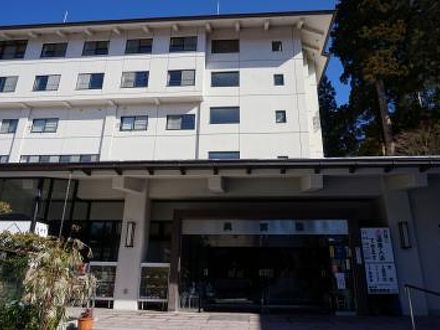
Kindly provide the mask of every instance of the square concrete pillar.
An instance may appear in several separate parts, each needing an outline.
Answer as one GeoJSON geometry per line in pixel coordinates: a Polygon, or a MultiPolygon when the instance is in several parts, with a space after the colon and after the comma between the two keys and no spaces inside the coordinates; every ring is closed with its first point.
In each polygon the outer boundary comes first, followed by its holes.
{"type": "Polygon", "coordinates": [[[123,310],[138,310],[137,299],[138,301],[141,273],[141,264],[145,257],[148,235],[148,230],[150,218],[150,203],[147,192],[147,187],[141,192],[126,192],[119,250],[114,293],[114,309],[123,310]],[[134,223],[133,247],[127,246],[127,239],[130,240],[130,234],[127,230],[128,226],[133,226],[134,223]]]}
{"type": "MultiPolygon", "coordinates": [[[[418,243],[416,239],[414,222],[409,198],[407,192],[403,190],[389,190],[385,189],[383,197],[385,215],[392,235],[394,252],[399,285],[399,296],[403,314],[409,315],[408,299],[404,287],[405,284],[414,285],[420,287],[425,287],[422,266],[418,247],[418,243]],[[399,228],[398,223],[402,221],[407,222],[410,230],[410,237],[412,244],[412,248],[406,249],[401,247],[399,228]]],[[[420,292],[413,292],[411,296],[415,315],[428,315],[428,309],[426,295],[420,292]]]]}

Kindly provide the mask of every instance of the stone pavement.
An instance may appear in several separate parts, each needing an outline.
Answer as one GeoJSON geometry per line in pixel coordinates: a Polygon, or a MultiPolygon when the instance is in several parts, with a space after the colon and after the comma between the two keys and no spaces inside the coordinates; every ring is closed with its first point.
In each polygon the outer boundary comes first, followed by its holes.
{"type": "MultiPolygon", "coordinates": [[[[377,330],[381,329],[392,330],[411,330],[411,324],[408,317],[381,317],[325,316],[321,315],[313,316],[281,315],[238,314],[224,313],[161,313],[141,311],[135,312],[125,312],[102,309],[95,309],[96,320],[94,330],[167,330],[334,330],[377,330]]],[[[417,330],[435,330],[440,329],[440,317],[422,317],[417,319],[417,330]]],[[[75,329],[73,326],[66,329],[75,329]]]]}

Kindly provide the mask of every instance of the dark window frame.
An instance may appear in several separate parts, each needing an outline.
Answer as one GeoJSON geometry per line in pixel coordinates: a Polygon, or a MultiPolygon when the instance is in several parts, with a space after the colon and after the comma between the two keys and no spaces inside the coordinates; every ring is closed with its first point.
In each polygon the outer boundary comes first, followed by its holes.
{"type": "Polygon", "coordinates": [[[107,56],[109,53],[110,40],[97,40],[95,41],[85,41],[83,46],[82,55],[83,56],[107,56]],[[95,46],[91,49],[87,49],[89,45],[93,45],[95,46]],[[101,44],[104,44],[105,42],[105,47],[97,47],[101,44]]]}
{"type": "Polygon", "coordinates": [[[280,124],[287,123],[287,115],[286,110],[276,110],[275,113],[275,122],[276,124],[280,124]],[[283,120],[281,121],[278,120],[278,114],[282,114],[283,116],[283,120]]]}
{"type": "Polygon", "coordinates": [[[169,51],[170,53],[181,52],[193,52],[197,51],[198,45],[198,37],[196,36],[184,36],[182,37],[170,37],[169,47],[169,51]],[[173,44],[176,43],[178,44],[173,44]]]}
{"type": "Polygon", "coordinates": [[[194,130],[195,128],[195,124],[196,118],[195,114],[178,114],[174,115],[167,115],[167,117],[166,130],[170,130],[174,131],[181,130],[194,130]],[[172,117],[181,117],[181,124],[180,128],[170,128],[169,125],[169,119],[172,117]],[[190,122],[191,125],[187,127],[183,127],[190,122]],[[190,121],[188,120],[191,119],[190,121]]]}
{"type": "Polygon", "coordinates": [[[0,41],[0,60],[6,60],[23,59],[27,50],[28,40],[7,40],[5,41],[0,41]],[[15,47],[12,57],[4,57],[5,55],[5,51],[8,47],[15,47]]]}
{"type": "Polygon", "coordinates": [[[194,69],[185,69],[181,70],[170,70],[168,71],[167,82],[167,87],[188,87],[195,86],[196,82],[196,70],[194,69]],[[192,72],[193,74],[193,79],[191,84],[182,84],[183,80],[183,73],[185,72],[192,72]],[[180,81],[180,85],[175,83],[176,80],[171,79],[171,75],[177,73],[181,74],[180,75],[180,79],[179,77],[178,81],[180,81]]]}
{"type": "Polygon", "coordinates": [[[19,76],[2,76],[4,77],[0,77],[0,93],[13,93],[17,90],[16,89],[18,82],[19,76]],[[5,91],[5,90],[7,79],[12,79],[10,78],[14,79],[14,88],[13,90],[5,91]]]}
{"type": "Polygon", "coordinates": [[[67,50],[68,44],[67,42],[62,42],[60,43],[44,43],[42,46],[41,52],[40,54],[40,58],[62,58],[66,57],[67,50]],[[50,47],[55,45],[55,49],[50,51],[49,52],[45,51],[45,47],[50,47]],[[61,49],[57,49],[58,46],[61,49]]]}
{"type": "Polygon", "coordinates": [[[272,41],[272,52],[282,52],[283,50],[283,42],[279,40],[274,40],[276,41],[272,41]]]}
{"type": "Polygon", "coordinates": [[[240,71],[219,71],[215,72],[211,72],[211,87],[239,87],[240,85],[240,71]],[[230,74],[236,74],[237,76],[236,83],[234,80],[234,84],[216,83],[215,76],[218,75],[223,75],[230,74]]]}
{"type": "Polygon", "coordinates": [[[128,39],[126,42],[125,54],[127,55],[140,54],[150,54],[152,53],[153,43],[153,38],[138,38],[134,39],[128,39]],[[130,43],[138,43],[132,48],[136,48],[136,50],[131,50],[130,43]],[[148,45],[143,45],[142,47],[142,42],[143,42],[145,41],[150,44],[148,45]]]}
{"type": "Polygon", "coordinates": [[[56,133],[58,129],[59,122],[59,118],[34,118],[32,122],[31,134],[32,133],[56,133]],[[42,131],[36,131],[35,128],[35,122],[37,122],[38,121],[44,121],[44,127],[42,131]],[[47,123],[50,121],[56,121],[55,130],[47,130],[47,123]]]}
{"type": "Polygon", "coordinates": [[[148,129],[148,122],[149,120],[148,115],[137,115],[135,116],[122,116],[120,122],[120,131],[124,132],[135,131],[147,131],[148,129]],[[136,120],[140,120],[138,119],[142,118],[146,119],[146,127],[144,128],[138,129],[140,128],[136,128],[136,120]],[[127,129],[123,128],[123,121],[126,119],[133,119],[133,121],[130,129],[127,129]]]}
{"type": "Polygon", "coordinates": [[[240,39],[217,39],[211,41],[211,53],[214,54],[230,54],[239,53],[240,51],[240,39]],[[230,44],[228,45],[225,48],[225,44],[230,44]],[[223,46],[220,44],[223,43],[223,46]]]}
{"type": "Polygon", "coordinates": [[[149,85],[149,71],[126,71],[128,72],[123,72],[121,78],[121,88],[147,88],[149,85]],[[135,74],[134,85],[132,86],[128,86],[124,85],[124,75],[128,75],[126,74],[135,74]],[[144,79],[145,83],[144,85],[139,85],[136,83],[140,82],[140,78],[138,81],[138,76],[140,75],[143,74],[145,75],[144,79]]]}
{"type": "Polygon", "coordinates": [[[15,133],[18,125],[18,119],[2,119],[1,122],[0,130],[0,134],[11,134],[15,133]],[[3,131],[3,126],[4,122],[8,122],[8,129],[7,131],[3,131]],[[11,123],[14,123],[12,126],[11,123]],[[13,129],[10,128],[12,127],[13,129]]]}
{"type": "Polygon", "coordinates": [[[209,151],[208,154],[208,159],[211,160],[236,160],[240,159],[240,152],[238,151],[209,151]],[[233,157],[223,157],[217,158],[219,157],[213,157],[213,155],[222,155],[220,154],[224,155],[228,155],[227,154],[235,156],[233,157]],[[239,157],[234,157],[237,156],[239,157]]]}
{"type": "Polygon", "coordinates": [[[60,82],[61,80],[61,75],[59,74],[52,74],[48,75],[39,75],[35,76],[33,88],[34,93],[35,92],[56,91],[58,91],[60,82]],[[49,80],[49,79],[52,75],[53,78],[54,76],[59,77],[57,86],[54,88],[49,89],[47,88],[49,80]],[[37,88],[39,87],[38,80],[38,79],[46,78],[45,84],[45,88],[43,89],[37,88]]]}
{"type": "Polygon", "coordinates": [[[213,125],[226,125],[230,124],[234,125],[236,124],[240,124],[240,107],[236,106],[232,106],[234,107],[211,107],[210,110],[210,124],[213,125]],[[222,112],[220,111],[233,111],[231,110],[238,112],[232,116],[234,120],[213,120],[216,116],[212,113],[216,111],[222,112]]]}
{"type": "Polygon", "coordinates": [[[284,74],[274,74],[273,78],[274,82],[274,86],[283,86],[285,85],[284,74]]]}
{"type": "Polygon", "coordinates": [[[103,88],[105,76],[105,73],[79,73],[78,75],[76,87],[76,90],[102,90],[103,88]],[[85,75],[89,75],[90,77],[87,88],[80,88],[79,84],[80,76],[84,76],[85,75]],[[94,75],[95,77],[98,76],[103,77],[99,80],[101,80],[101,83],[99,87],[93,87],[93,83],[92,85],[94,75]]]}

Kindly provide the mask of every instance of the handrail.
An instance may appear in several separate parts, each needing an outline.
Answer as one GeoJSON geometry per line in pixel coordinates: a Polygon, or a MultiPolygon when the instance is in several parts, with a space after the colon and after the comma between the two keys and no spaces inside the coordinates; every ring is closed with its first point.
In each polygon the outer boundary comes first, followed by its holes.
{"type": "Polygon", "coordinates": [[[436,296],[440,297],[440,292],[437,292],[432,290],[426,289],[412,285],[406,284],[405,287],[406,288],[412,289],[426,293],[436,296]]]}
{"type": "Polygon", "coordinates": [[[409,307],[410,311],[410,315],[412,326],[412,330],[416,330],[416,326],[413,308],[411,296],[411,290],[414,290],[422,292],[436,296],[440,297],[440,292],[438,292],[431,290],[423,288],[408,284],[405,284],[404,287],[407,294],[409,307]]]}

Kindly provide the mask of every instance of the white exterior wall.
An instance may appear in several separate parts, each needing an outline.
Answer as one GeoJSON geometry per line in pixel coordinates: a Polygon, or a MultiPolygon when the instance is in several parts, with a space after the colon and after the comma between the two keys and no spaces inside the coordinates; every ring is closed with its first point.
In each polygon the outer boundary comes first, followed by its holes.
{"type": "Polygon", "coordinates": [[[237,31],[233,29],[217,29],[208,34],[204,28],[187,28],[176,31],[171,28],[155,29],[148,33],[141,30],[120,33],[108,32],[95,33],[91,36],[76,34],[63,38],[54,35],[30,39],[24,59],[0,61],[0,76],[19,76],[15,93],[0,93],[0,119],[21,118],[16,134],[0,134],[0,155],[9,155],[9,162],[18,162],[21,155],[99,154],[102,161],[207,159],[209,151],[239,151],[241,159],[272,159],[282,155],[291,158],[322,157],[321,129],[313,126],[313,117],[319,116],[316,88],[317,80],[313,66],[304,58],[299,34],[294,27],[273,27],[268,32],[254,27],[237,31]],[[240,106],[240,124],[209,124],[210,109],[214,106],[240,106]],[[196,86],[180,87],[167,87],[167,71],[182,69],[196,69],[196,86]],[[196,114],[196,126],[195,130],[166,131],[166,116],[170,114],[196,114]],[[198,52],[169,53],[169,36],[191,36],[198,35],[198,52]],[[120,88],[122,71],[149,71],[149,86],[145,88],[120,88]],[[240,70],[240,87],[211,87],[211,72],[240,70]],[[153,37],[153,54],[124,55],[126,39],[153,37]],[[78,73],[105,73],[103,90],[76,90],[78,73]],[[121,116],[149,115],[148,131],[123,132],[119,130],[121,116]],[[62,74],[58,91],[32,92],[35,75],[62,74]],[[211,54],[211,40],[240,38],[240,52],[232,54],[211,54]],[[66,58],[39,59],[43,43],[68,41],[66,58]],[[81,56],[84,41],[110,40],[109,56],[81,56]],[[31,133],[32,119],[59,117],[59,125],[56,133],[31,133]],[[275,124],[275,110],[286,110],[287,123],[275,124]],[[274,86],[273,74],[284,74],[285,86],[274,86]],[[272,41],[283,41],[283,52],[272,52],[272,41]]]}

